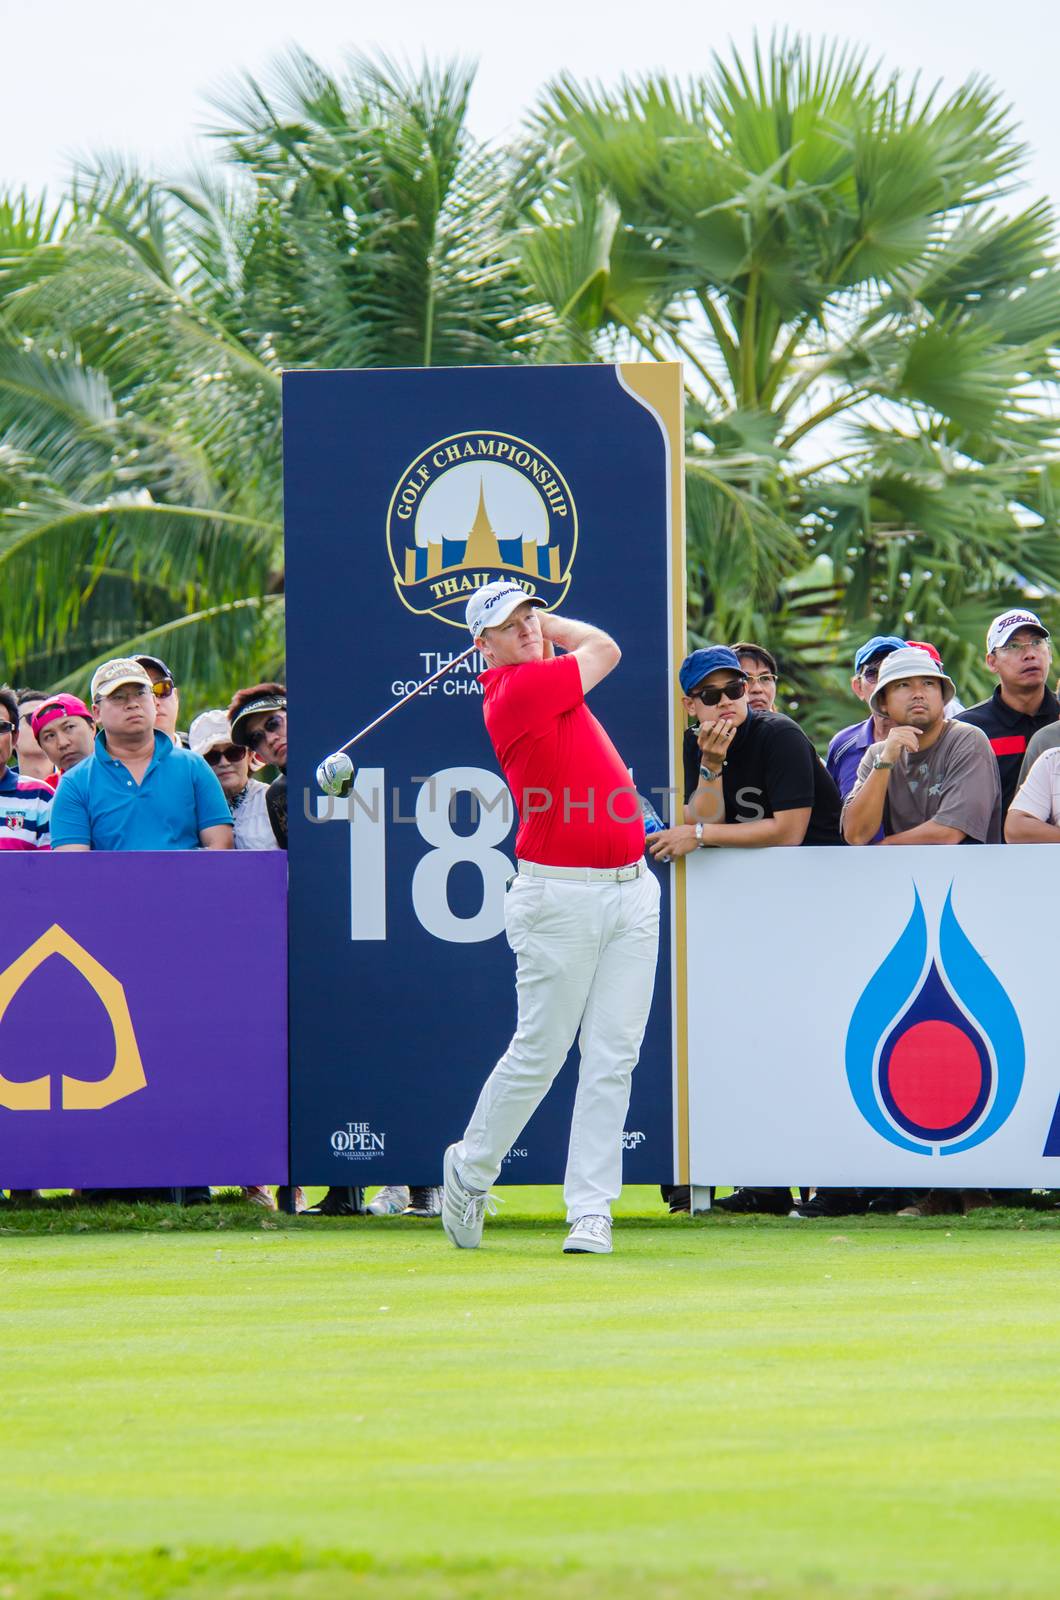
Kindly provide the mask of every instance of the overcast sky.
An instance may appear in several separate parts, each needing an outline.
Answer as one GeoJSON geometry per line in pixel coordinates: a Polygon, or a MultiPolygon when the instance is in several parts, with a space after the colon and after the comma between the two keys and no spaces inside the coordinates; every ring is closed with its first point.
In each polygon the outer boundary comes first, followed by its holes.
{"type": "Polygon", "coordinates": [[[884,0],[873,7],[852,7],[848,0],[807,0],[787,7],[754,0],[724,6],[708,0],[529,0],[524,6],[498,0],[371,0],[184,0],[164,6],[143,0],[0,0],[0,37],[6,69],[0,103],[0,187],[59,190],[72,157],[110,150],[136,154],[144,165],[171,174],[186,166],[211,115],[205,97],[236,71],[266,72],[270,60],[295,41],[327,65],[337,65],[350,47],[418,59],[469,56],[481,63],[472,108],[472,127],[483,137],[500,136],[517,125],[541,85],[562,68],[607,82],[654,67],[681,74],[707,67],[711,49],[748,44],[754,29],[797,28],[813,36],[853,37],[891,65],[955,87],[975,72],[987,74],[1011,103],[1033,149],[1028,179],[1033,190],[1060,198],[1060,137],[1056,77],[1059,12],[1055,0],[884,0]]]}

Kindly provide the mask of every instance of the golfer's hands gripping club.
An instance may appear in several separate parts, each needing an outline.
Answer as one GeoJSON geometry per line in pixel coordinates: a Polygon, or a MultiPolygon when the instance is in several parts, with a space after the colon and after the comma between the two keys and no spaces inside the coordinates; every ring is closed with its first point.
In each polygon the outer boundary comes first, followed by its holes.
{"type": "Polygon", "coordinates": [[[316,769],[317,784],[324,793],[335,797],[344,798],[349,794],[353,786],[355,769],[350,757],[343,752],[337,752],[326,757],[316,769]]]}

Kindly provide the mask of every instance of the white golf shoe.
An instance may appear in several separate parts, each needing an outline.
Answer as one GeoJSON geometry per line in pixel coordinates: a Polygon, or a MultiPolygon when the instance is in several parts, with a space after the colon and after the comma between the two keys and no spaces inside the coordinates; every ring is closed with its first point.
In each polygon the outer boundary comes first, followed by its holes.
{"type": "Polygon", "coordinates": [[[475,1191],[467,1189],[460,1180],[455,1163],[455,1145],[451,1145],[445,1152],[443,1168],[444,1177],[441,1212],[443,1229],[446,1235],[455,1246],[464,1249],[475,1249],[481,1241],[486,1213],[496,1215],[496,1199],[487,1191],[475,1191]]]}
{"type": "Polygon", "coordinates": [[[563,1253],[612,1253],[612,1226],[610,1217],[602,1214],[590,1214],[574,1220],[563,1246],[563,1253]]]}

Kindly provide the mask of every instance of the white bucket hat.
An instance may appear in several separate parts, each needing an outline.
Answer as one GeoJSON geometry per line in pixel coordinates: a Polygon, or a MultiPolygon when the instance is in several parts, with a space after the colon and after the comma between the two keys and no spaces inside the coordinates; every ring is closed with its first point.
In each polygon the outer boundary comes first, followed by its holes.
{"type": "Polygon", "coordinates": [[[956,692],[954,683],[928,652],[916,647],[907,647],[892,651],[881,663],[878,680],[869,701],[869,705],[874,713],[878,712],[881,693],[894,681],[912,677],[928,677],[938,679],[942,687],[943,705],[947,704],[954,696],[956,692]]]}

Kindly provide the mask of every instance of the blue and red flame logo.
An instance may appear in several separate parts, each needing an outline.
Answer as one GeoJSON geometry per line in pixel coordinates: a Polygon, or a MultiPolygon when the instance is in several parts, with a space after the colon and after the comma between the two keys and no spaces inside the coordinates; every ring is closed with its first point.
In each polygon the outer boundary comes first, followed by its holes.
{"type": "Polygon", "coordinates": [[[1025,1058],[1024,1040],[1017,1014],[1002,984],[959,926],[949,891],[938,926],[937,950],[929,951],[928,929],[921,898],[914,885],[914,905],[907,926],[862,993],[851,1018],[846,1041],[846,1070],[851,1092],[862,1115],[878,1134],[904,1149],[926,1155],[960,1153],[986,1141],[1006,1122],[1017,1102],[1023,1082],[1025,1058]]]}

